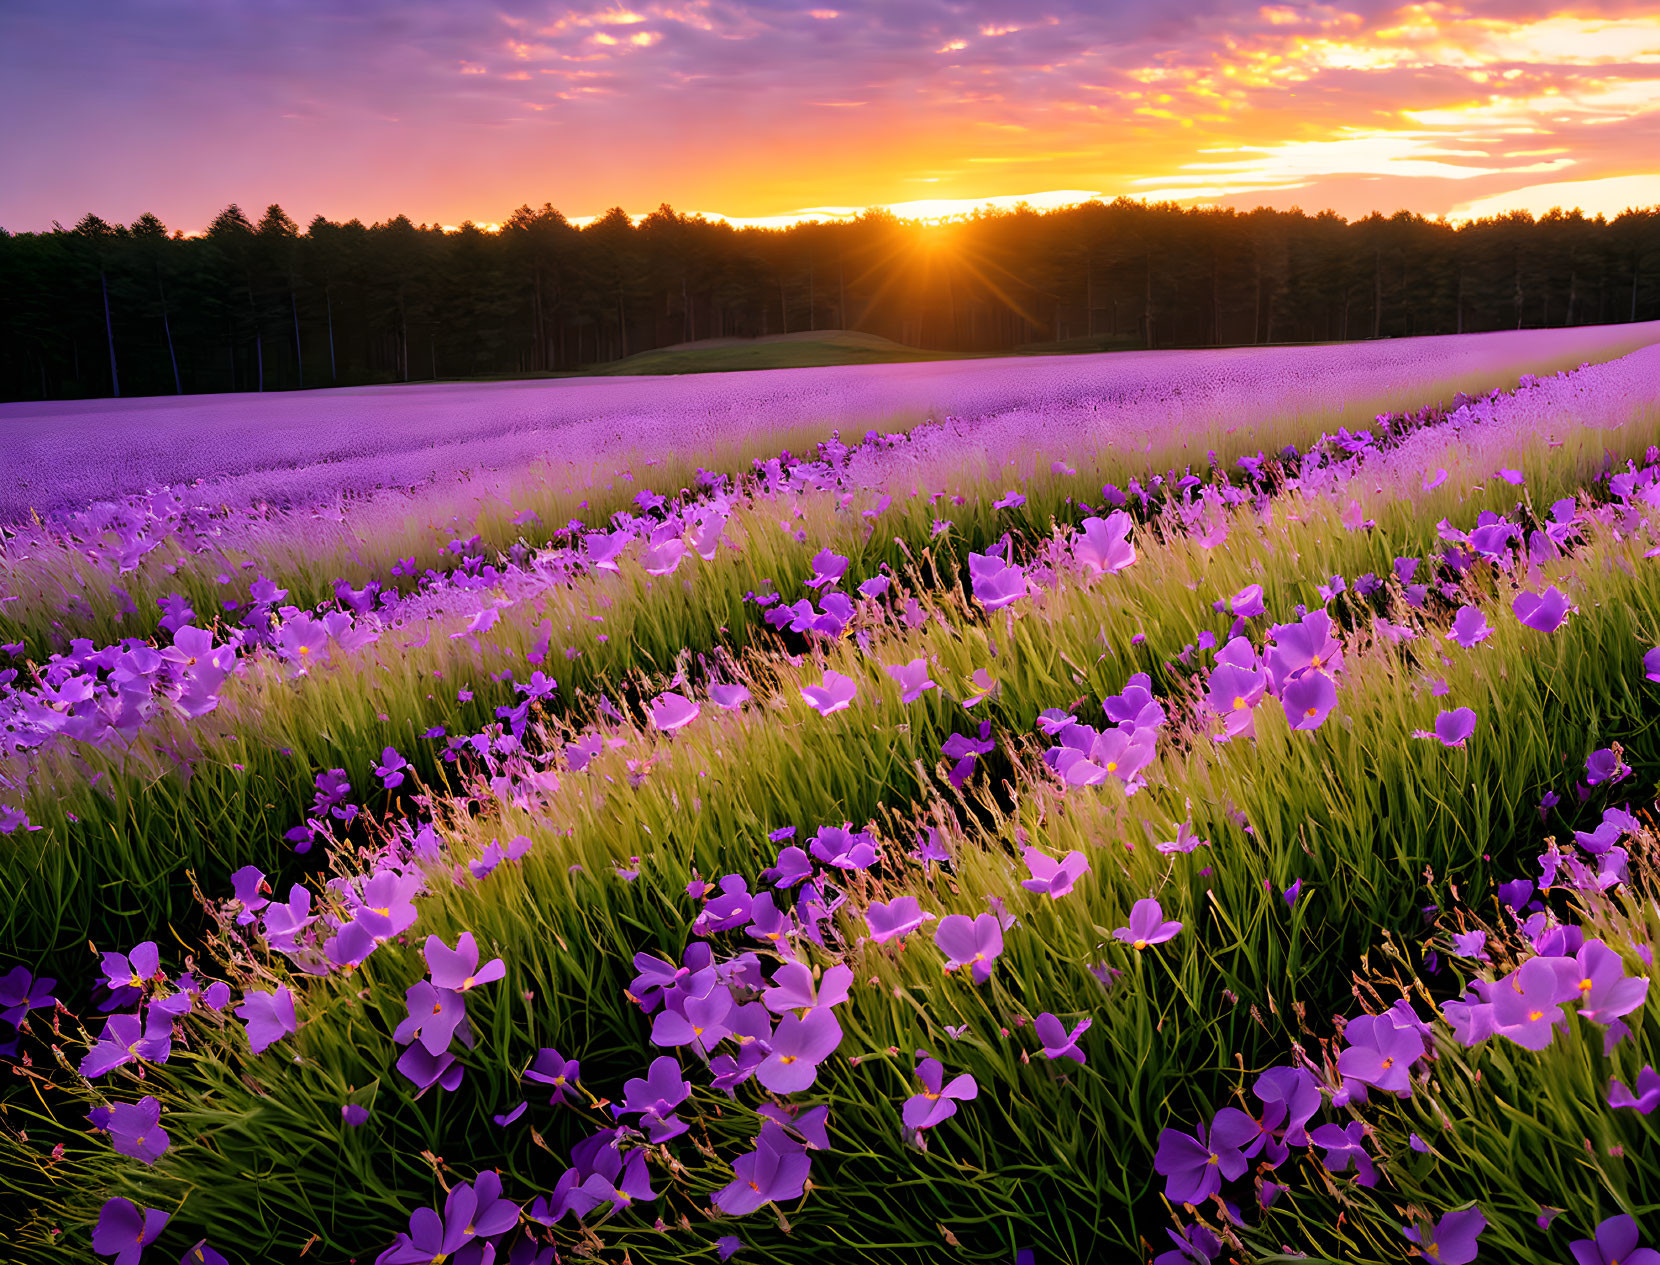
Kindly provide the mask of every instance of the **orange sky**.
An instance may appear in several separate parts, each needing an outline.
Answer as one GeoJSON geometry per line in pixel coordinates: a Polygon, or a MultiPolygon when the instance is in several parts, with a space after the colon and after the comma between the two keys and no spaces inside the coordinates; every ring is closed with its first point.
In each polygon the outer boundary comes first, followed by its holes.
{"type": "Polygon", "coordinates": [[[461,0],[297,0],[256,9],[201,0],[138,0],[114,9],[85,0],[14,0],[0,15],[0,107],[12,121],[0,142],[0,226],[25,231],[94,212],[125,222],[150,209],[171,226],[195,231],[232,199],[255,211],[278,201],[303,224],[309,217],[497,222],[519,204],[551,202],[574,219],[617,205],[640,214],[660,204],[745,219],[938,200],[940,211],[1025,194],[1036,204],[1123,195],[1364,213],[1399,209],[1456,216],[1562,204],[1608,213],[1660,198],[1660,3],[1611,3],[1583,9],[1524,0],[1444,4],[1227,4],[1209,0],[1076,0],[1058,5],[911,0],[744,3],[736,0],[555,4],[461,0]]]}

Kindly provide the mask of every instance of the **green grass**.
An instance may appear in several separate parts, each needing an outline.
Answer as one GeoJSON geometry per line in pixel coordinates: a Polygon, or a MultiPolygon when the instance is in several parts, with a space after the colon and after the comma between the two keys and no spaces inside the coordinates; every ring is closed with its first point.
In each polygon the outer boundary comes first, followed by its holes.
{"type": "Polygon", "coordinates": [[[588,370],[585,376],[615,376],[645,374],[681,374],[887,363],[908,363],[983,358],[986,354],[930,350],[908,346],[878,335],[840,330],[769,336],[750,339],[714,339],[700,343],[641,352],[588,370]]]}
{"type": "MultiPolygon", "coordinates": [[[[71,966],[84,935],[164,939],[164,956],[256,989],[289,979],[302,1000],[300,1034],[256,1058],[230,1015],[194,1014],[171,1062],[88,1085],[71,1072],[82,1046],[68,1023],[60,1068],[45,1059],[1,1105],[0,1187],[30,1211],[12,1239],[20,1259],[52,1258],[57,1227],[77,1252],[103,1198],[118,1193],[177,1216],[163,1249],[176,1253],[198,1238],[268,1260],[374,1253],[448,1185],[498,1167],[515,1201],[550,1189],[569,1147],[609,1113],[547,1109],[518,1075],[542,1044],[582,1057],[587,1087],[613,1101],[654,1056],[649,1023],[623,996],[638,950],[678,959],[696,910],[685,884],[771,865],[774,827],[873,822],[889,859],[848,887],[836,922],[851,944],[867,903],[910,893],[930,912],[978,914],[995,897],[1019,920],[988,984],[945,973],[926,932],[902,947],[849,947],[856,987],[839,1014],[847,1036],[806,1101],[831,1103],[832,1152],[815,1156],[812,1192],[781,1215],[707,1221],[707,1198],[756,1131],[757,1086],[726,1099],[694,1069],[693,1133],[651,1160],[658,1203],[598,1228],[606,1259],[705,1260],[716,1235],[737,1232],[765,1260],[1002,1260],[1029,1246],[1044,1260],[1138,1259],[1169,1222],[1150,1160],[1162,1127],[1188,1128],[1243,1083],[1356,1008],[1349,974],[1419,936],[1421,906],[1480,910],[1538,840],[1534,804],[1594,747],[1620,741],[1645,787],[1660,775],[1654,700],[1636,662],[1660,634],[1660,594],[1639,543],[1598,530],[1577,556],[1546,565],[1539,579],[1569,588],[1581,611],[1547,638],[1508,614],[1517,578],[1478,567],[1460,597],[1486,609],[1495,636],[1469,653],[1443,639],[1449,608],[1407,617],[1420,636],[1398,647],[1376,640],[1349,598],[1333,608],[1353,618],[1338,709],[1316,735],[1292,733],[1269,699],[1254,742],[1215,743],[1187,722],[1194,683],[1177,656],[1201,632],[1227,628],[1210,603],[1255,581],[1283,613],[1332,573],[1388,572],[1391,558],[1431,547],[1435,522],[1570,493],[1603,466],[1609,435],[1580,435],[1558,450],[1521,436],[1505,459],[1528,471],[1527,488],[1353,489],[1375,529],[1344,531],[1337,504],[1280,501],[1272,518],[1241,511],[1219,549],[1155,527],[1137,530],[1138,564],[1092,583],[1061,576],[1016,611],[986,616],[962,591],[963,554],[1012,528],[1026,553],[1077,513],[1065,502],[1135,459],[1104,452],[1069,475],[1031,474],[1021,511],[990,510],[1007,472],[969,457],[941,478],[968,497],[947,537],[930,540],[935,505],[900,495],[876,531],[829,492],[802,498],[804,544],[781,531],[771,502],[735,514],[732,554],[657,581],[638,572],[558,587],[514,607],[476,648],[441,620],[423,645],[402,634],[297,683],[272,664],[256,667],[205,724],[144,736],[123,756],[56,757],[42,769],[30,811],[47,829],[6,843],[0,887],[29,894],[5,911],[7,940],[71,966]],[[196,911],[184,875],[217,900],[238,863],[272,866],[320,768],[346,767],[359,788],[385,742],[414,755],[426,725],[476,730],[507,695],[487,674],[522,662],[544,619],[580,657],[555,665],[562,691],[532,732],[549,749],[592,720],[599,689],[634,709],[610,730],[622,742],[551,794],[518,805],[425,756],[416,765],[447,848],[412,932],[350,974],[304,979],[196,911]],[[508,963],[508,978],[468,998],[478,1041],[459,1091],[415,1098],[393,1066],[403,990],[421,974],[420,940],[467,931],[508,963]],[[1144,791],[1061,790],[1040,769],[1037,712],[1075,703],[1086,720],[1135,671],[1147,671],[1174,717],[1144,791]],[[793,599],[816,548],[852,554],[851,579],[887,565],[930,617],[918,626],[870,610],[848,640],[791,654],[738,599],[764,577],[793,599]],[[637,703],[716,652],[759,702],[666,736],[644,726],[637,703]],[[897,1127],[915,1049],[977,1077],[982,1093],[916,1150],[897,1127]],[[91,1103],[158,1096],[174,1146],[153,1170],[115,1156],[80,1126],[91,1103]],[[1092,870],[1058,902],[1022,890],[1021,847],[1086,852],[1092,870]],[[1027,1021],[1042,1010],[1091,1021],[1087,1066],[1048,1063],[1034,1050],[1027,1021]],[[1135,900],[1152,893],[1185,928],[1178,940],[1138,955],[1112,939],[1135,900]],[[961,794],[947,784],[939,743],[987,719],[1002,744],[961,794]],[[1464,751],[1406,737],[1460,703],[1477,710],[1478,732],[1464,751]],[[828,666],[856,678],[857,705],[824,719],[800,700],[828,666]],[[479,883],[457,868],[494,838],[532,838],[531,854],[479,883]],[[880,666],[926,654],[939,689],[906,706],[880,666]],[[956,857],[950,870],[906,860],[916,830],[938,826],[956,857]],[[1210,846],[1172,858],[1151,847],[1188,818],[1210,846]],[[372,1124],[349,1131],[337,1117],[345,1100],[373,1103],[372,1124]],[[995,694],[964,713],[971,675],[994,676],[995,694]],[[489,1120],[528,1095],[530,1115],[505,1131],[489,1120]],[[170,772],[179,748],[194,751],[189,779],[170,772]],[[461,680],[481,688],[465,709],[451,701],[461,680]],[[1304,896],[1289,909],[1278,893],[1299,878],[1304,896]],[[1123,972],[1106,988],[1090,968],[1123,972]]],[[[1528,1156],[1548,1155],[1577,1232],[1615,1195],[1639,1205],[1656,1184],[1575,1159],[1576,1130],[1641,1146],[1641,1120],[1597,1124],[1605,1077],[1590,1051],[1565,1045],[1540,1061],[1489,1048],[1375,1127],[1393,1155],[1439,1102],[1466,1127],[1448,1167],[1393,1165],[1394,1191],[1421,1203],[1481,1196],[1508,1227],[1483,1243],[1525,1262],[1562,1257],[1523,1234],[1528,1156]],[[1506,1088],[1496,1099],[1474,1089],[1477,1070],[1506,1088]]],[[[1326,1194],[1313,1172],[1250,1242],[1268,1260],[1282,1241],[1356,1262],[1400,1258],[1393,1192],[1326,1194]]],[[[334,873],[357,873],[376,834],[416,805],[376,798],[377,823],[327,860],[334,873]]],[[[1618,452],[1642,452],[1660,425],[1647,411],[1613,437],[1618,452]]],[[[1284,435],[1311,421],[1270,421],[1284,435]]]]}
{"type": "MultiPolygon", "coordinates": [[[[1019,1241],[1053,1259],[1086,1261],[1154,1237],[1163,1218],[1148,1160],[1160,1126],[1189,1119],[1248,1068],[1281,1056],[1299,1003],[1315,1016],[1345,1005],[1346,983],[1331,963],[1354,960],[1452,882],[1479,900],[1491,864],[1509,872],[1539,796],[1565,758],[1582,758],[1587,731],[1653,752],[1651,708],[1627,684],[1635,656],[1660,624],[1660,595],[1639,579],[1632,547],[1605,543],[1568,565],[1583,613],[1548,641],[1504,618],[1505,585],[1489,598],[1498,634],[1480,650],[1441,666],[1433,627],[1405,650],[1359,645],[1350,656],[1339,714],[1311,739],[1264,715],[1256,744],[1173,741],[1143,794],[1057,792],[1030,777],[1031,750],[1015,762],[1008,794],[981,785],[951,875],[891,866],[856,893],[856,904],[909,890],[935,912],[978,912],[997,894],[1022,921],[987,987],[944,976],[923,937],[903,952],[856,952],[860,985],[842,1017],[859,1064],[838,1060],[826,1077],[837,1154],[823,1158],[790,1237],[761,1239],[774,1258],[815,1260],[827,1242],[872,1261],[935,1249],[948,1228],[970,1259],[998,1259],[1019,1241]],[[887,1047],[932,1049],[991,1088],[916,1154],[903,1147],[894,1124],[909,1070],[887,1047]],[[1021,1059],[1018,1019],[1043,1010],[1095,1018],[1090,1066],[1065,1072],[1021,1059]],[[1492,722],[1467,752],[1401,740],[1435,710],[1419,672],[1427,668],[1492,722]],[[1016,831],[1049,854],[1085,849],[1093,872],[1071,897],[1052,903],[1020,891],[1016,831]],[[1110,941],[1134,900],[1154,889],[1190,932],[1165,949],[1136,957],[1110,941]],[[1170,860],[1148,847],[1186,813],[1188,801],[1210,849],[1170,860]],[[1103,959],[1129,972],[1106,994],[1085,968],[1103,959]],[[1289,914],[1274,890],[1301,876],[1308,888],[1289,914]],[[962,1040],[944,1036],[946,1022],[971,1024],[962,1040]],[[905,1198],[884,1197],[899,1173],[905,1198]],[[1249,836],[1226,816],[1242,810],[1249,836]]],[[[250,1235],[266,1254],[290,1254],[315,1232],[336,1252],[362,1252],[387,1239],[404,1208],[437,1195],[425,1149],[465,1175],[488,1154],[522,1197],[546,1186],[547,1155],[524,1133],[496,1139],[486,1118],[517,1100],[516,1074],[541,1043],[582,1052],[594,1092],[610,1096],[651,1057],[646,1023],[621,999],[634,950],[678,956],[691,908],[681,889],[693,873],[755,873],[772,859],[764,832],[777,824],[878,819],[894,852],[904,851],[908,821],[948,804],[935,754],[960,713],[940,694],[907,709],[873,666],[928,652],[948,696],[978,667],[992,667],[1001,690],[987,705],[1001,734],[1025,733],[1041,706],[1105,694],[1215,621],[1202,597],[1268,574],[1286,592],[1305,551],[1339,535],[1332,516],[1315,514],[1205,552],[1181,540],[1148,547],[1139,566],[1094,586],[1061,588],[1021,619],[980,622],[959,597],[928,595],[946,623],[884,633],[869,657],[838,649],[829,661],[860,680],[860,707],[823,721],[793,698],[821,668],[762,655],[749,669],[775,703],[668,739],[641,731],[534,815],[501,806],[447,820],[454,856],[522,830],[538,842],[522,866],[475,885],[441,878],[422,908],[421,935],[471,930],[512,965],[508,981],[472,1004],[481,1039],[463,1092],[413,1102],[390,1066],[402,990],[421,968],[413,950],[381,952],[352,977],[306,983],[306,1025],[289,1053],[248,1061],[234,1034],[203,1027],[196,1056],[146,1075],[191,1139],[153,1173],[115,1168],[99,1180],[168,1208],[182,1199],[209,1236],[250,1235]],[[373,1085],[378,1132],[346,1135],[326,1123],[332,1105],[373,1085]],[[207,1173],[260,1172],[286,1196],[255,1211],[207,1173]],[[1122,648],[1142,628],[1150,640],[1127,660],[1097,660],[1099,642],[1122,648]],[[641,878],[625,885],[611,868],[638,856],[641,878]],[[624,756],[652,770],[632,786],[624,756]],[[1190,591],[1204,616],[1167,600],[1190,591]]],[[[748,1110],[700,1093],[698,1136],[728,1159],[754,1125],[748,1110]]],[[[601,1237],[651,1261],[707,1249],[625,1219],[601,1237]]],[[[721,1166],[685,1155],[668,1206],[690,1212],[721,1166]]],[[[577,1138],[568,1115],[539,1111],[535,1127],[556,1152],[577,1138]]]]}

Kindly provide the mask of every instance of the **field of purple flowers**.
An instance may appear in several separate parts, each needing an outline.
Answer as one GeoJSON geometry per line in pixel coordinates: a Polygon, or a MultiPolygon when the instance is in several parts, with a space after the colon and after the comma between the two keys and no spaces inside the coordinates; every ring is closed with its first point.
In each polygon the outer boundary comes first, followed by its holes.
{"type": "Polygon", "coordinates": [[[10,464],[0,532],[0,1260],[501,1262],[762,1260],[1229,1261],[1660,1263],[1660,1171],[1650,1161],[1660,1006],[1648,983],[1660,927],[1660,326],[1626,326],[1319,348],[808,370],[683,380],[345,392],[57,417],[0,413],[10,464]]]}

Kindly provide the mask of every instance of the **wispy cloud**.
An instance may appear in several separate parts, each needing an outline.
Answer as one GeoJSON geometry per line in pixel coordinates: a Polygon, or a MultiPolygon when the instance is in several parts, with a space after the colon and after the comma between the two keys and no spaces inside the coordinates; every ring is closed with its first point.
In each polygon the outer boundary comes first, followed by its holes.
{"type": "Polygon", "coordinates": [[[0,12],[0,110],[30,123],[0,136],[0,224],[25,229],[94,209],[126,219],[147,208],[191,229],[229,200],[280,200],[298,215],[499,219],[518,202],[550,200],[574,215],[671,203],[756,218],[827,204],[868,206],[908,198],[920,181],[945,200],[983,201],[1019,188],[1365,210],[1408,206],[1431,214],[1534,197],[1537,187],[1595,189],[1645,172],[1644,156],[1660,151],[1660,0],[1610,0],[1591,11],[1548,0],[1238,5],[1219,0],[604,0],[363,0],[233,8],[210,0],[140,0],[113,8],[83,0],[15,0],[0,12]]]}

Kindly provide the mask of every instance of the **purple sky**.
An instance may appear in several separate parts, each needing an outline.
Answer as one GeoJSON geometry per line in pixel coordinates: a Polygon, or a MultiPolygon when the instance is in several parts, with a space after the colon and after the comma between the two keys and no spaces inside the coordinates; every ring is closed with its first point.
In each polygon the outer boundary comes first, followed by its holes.
{"type": "Polygon", "coordinates": [[[788,215],[808,209],[1047,194],[1181,198],[1235,204],[1459,214],[1558,203],[1609,212],[1660,198],[1660,0],[1579,8],[1528,0],[1450,4],[1238,5],[1201,0],[1029,3],[928,0],[599,3],[267,0],[259,5],[193,0],[10,0],[0,12],[0,225],[15,231],[73,222],[89,210],[124,222],[149,209],[171,226],[195,232],[231,200],[255,211],[278,201],[303,224],[309,217],[499,222],[518,204],[550,201],[573,218],[658,205],[743,217],[788,215]]]}

